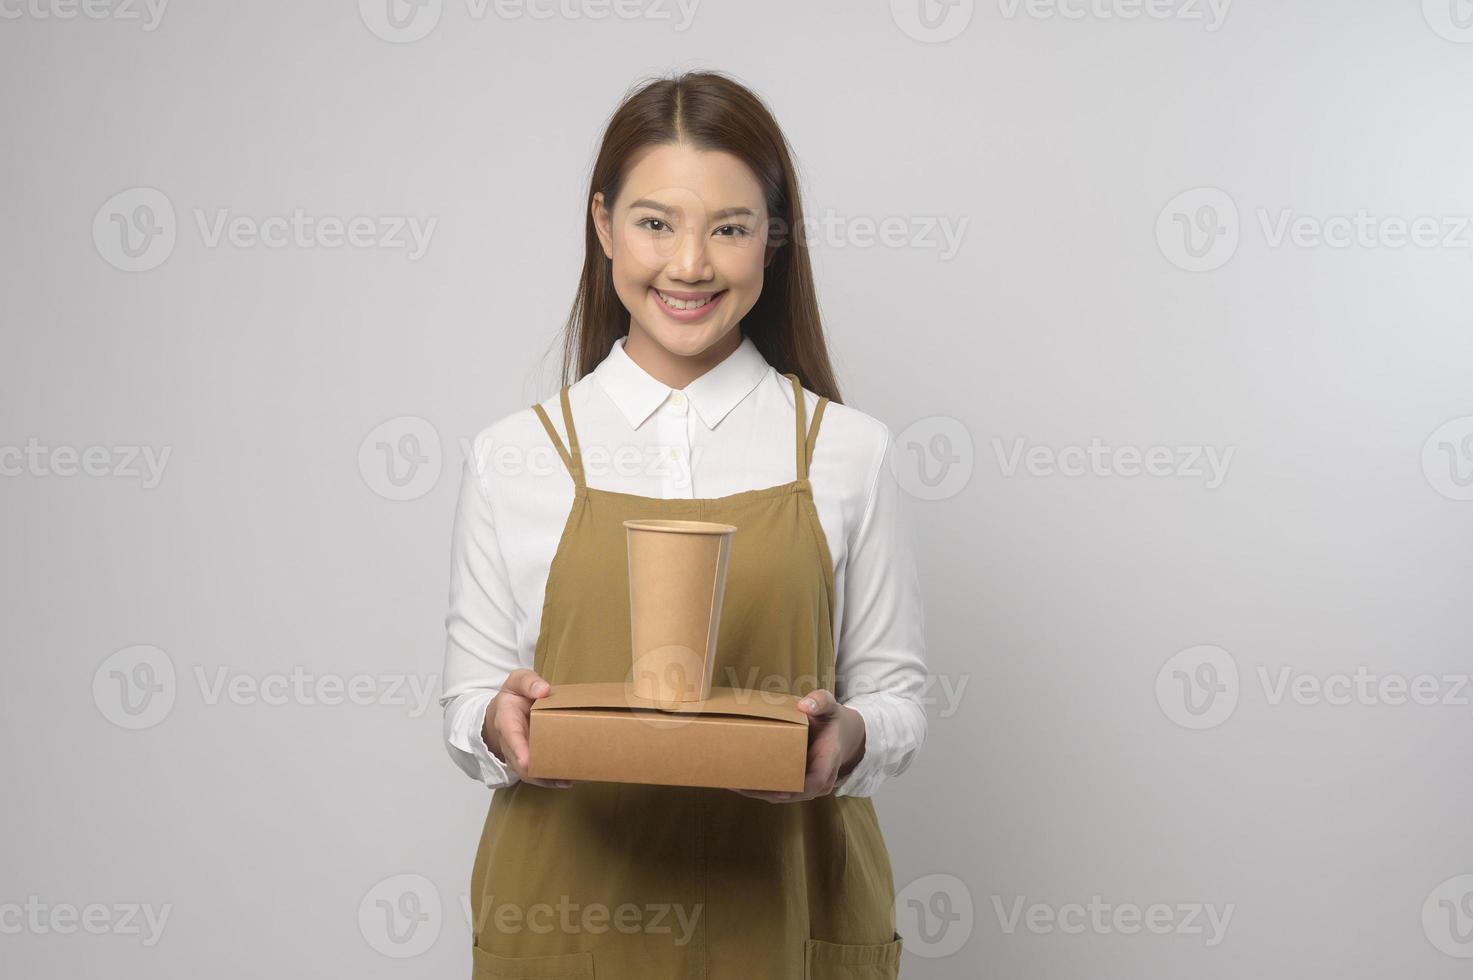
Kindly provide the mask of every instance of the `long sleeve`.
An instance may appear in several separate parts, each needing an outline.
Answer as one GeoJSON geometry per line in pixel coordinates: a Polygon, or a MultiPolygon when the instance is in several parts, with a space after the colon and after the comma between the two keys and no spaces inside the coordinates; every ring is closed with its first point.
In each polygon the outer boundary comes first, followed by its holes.
{"type": "Polygon", "coordinates": [[[897,776],[909,766],[924,741],[928,725],[922,700],[926,682],[923,610],[912,539],[904,520],[899,488],[891,465],[895,448],[887,426],[865,514],[850,545],[844,589],[844,613],[836,654],[836,698],[862,715],[866,726],[865,753],[851,772],[836,784],[834,795],[872,796],[887,777],[897,776]]]}
{"type": "Polygon", "coordinates": [[[474,456],[464,464],[453,528],[449,602],[446,624],[447,637],[440,704],[444,713],[444,736],[450,756],[461,769],[490,788],[510,786],[520,777],[491,753],[481,735],[487,707],[511,671],[520,666],[517,650],[515,607],[482,475],[481,439],[477,440],[474,456]]]}

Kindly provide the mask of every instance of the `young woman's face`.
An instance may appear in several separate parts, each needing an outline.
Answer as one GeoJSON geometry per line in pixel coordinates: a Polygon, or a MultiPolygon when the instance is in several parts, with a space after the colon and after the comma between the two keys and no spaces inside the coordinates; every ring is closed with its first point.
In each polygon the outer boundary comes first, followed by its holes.
{"type": "Polygon", "coordinates": [[[616,291],[631,315],[631,334],[637,331],[672,354],[694,358],[723,343],[756,302],[762,289],[764,269],[772,254],[767,247],[767,214],[760,186],[744,163],[726,152],[697,150],[683,144],[665,144],[646,149],[636,159],[610,211],[600,192],[594,195],[593,216],[605,253],[610,257],[616,291]]]}

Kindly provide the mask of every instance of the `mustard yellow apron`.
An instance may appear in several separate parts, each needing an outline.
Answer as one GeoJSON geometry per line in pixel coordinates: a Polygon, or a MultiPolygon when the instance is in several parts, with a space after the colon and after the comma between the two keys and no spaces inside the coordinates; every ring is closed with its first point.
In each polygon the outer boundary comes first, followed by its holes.
{"type": "MultiPolygon", "coordinates": [[[[474,978],[596,978],[600,980],[831,980],[889,980],[898,976],[901,940],[894,928],[894,886],[888,852],[869,797],[833,796],[776,804],[720,789],[586,782],[559,790],[519,781],[493,795],[475,859],[471,884],[474,978]]],[[[723,522],[736,525],[719,630],[714,684],[801,693],[834,687],[833,566],[806,474],[827,399],[820,400],[805,439],[805,407],[799,379],[790,373],[796,401],[796,481],[708,499],[661,499],[587,487],[566,387],[560,393],[569,446],[565,447],[541,406],[533,406],[574,479],[575,498],[549,572],[534,667],[550,684],[623,681],[631,668],[628,577],[624,519],[653,517],[723,522]]]]}

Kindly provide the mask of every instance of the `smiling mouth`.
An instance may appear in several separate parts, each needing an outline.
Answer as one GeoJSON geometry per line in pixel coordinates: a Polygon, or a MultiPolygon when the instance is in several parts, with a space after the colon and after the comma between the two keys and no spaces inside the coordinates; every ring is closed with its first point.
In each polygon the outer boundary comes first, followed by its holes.
{"type": "Polygon", "coordinates": [[[710,305],[724,294],[725,290],[709,293],[692,293],[678,294],[668,293],[652,287],[660,302],[672,310],[684,312],[697,311],[710,305]]]}

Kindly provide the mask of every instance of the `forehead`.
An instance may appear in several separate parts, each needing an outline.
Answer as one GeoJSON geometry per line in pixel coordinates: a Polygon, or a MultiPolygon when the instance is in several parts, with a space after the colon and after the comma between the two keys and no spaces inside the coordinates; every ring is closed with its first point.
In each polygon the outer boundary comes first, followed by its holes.
{"type": "Polygon", "coordinates": [[[652,199],[673,207],[703,206],[708,212],[738,206],[747,207],[760,214],[765,209],[761,187],[750,169],[737,157],[724,151],[699,150],[684,144],[663,144],[641,150],[628,172],[618,201],[621,206],[642,198],[652,199]]]}

